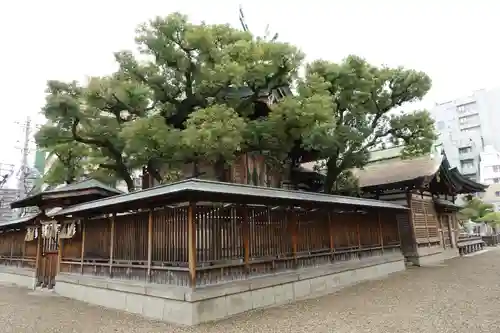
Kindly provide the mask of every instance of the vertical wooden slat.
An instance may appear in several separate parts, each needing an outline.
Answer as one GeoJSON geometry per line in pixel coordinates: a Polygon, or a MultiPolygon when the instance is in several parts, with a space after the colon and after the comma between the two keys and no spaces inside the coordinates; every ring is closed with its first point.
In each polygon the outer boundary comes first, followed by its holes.
{"type": "Polygon", "coordinates": [[[147,246],[147,258],[148,262],[147,273],[147,278],[150,282],[151,280],[151,273],[152,253],[152,249],[153,229],[153,210],[151,209],[149,210],[148,221],[148,234],[147,239],[148,243],[147,246]]]}
{"type": "Polygon", "coordinates": [[[114,252],[115,225],[115,218],[116,214],[114,212],[111,217],[110,225],[111,223],[110,232],[110,249],[109,268],[109,276],[112,277],[112,267],[114,252]]]}
{"type": "Polygon", "coordinates": [[[330,212],[328,212],[328,217],[329,233],[329,237],[330,251],[333,253],[335,250],[335,245],[333,220],[332,213],[330,212]]]}
{"type": "Polygon", "coordinates": [[[42,245],[42,241],[41,226],[38,226],[37,229],[37,237],[38,235],[37,242],[37,248],[36,257],[35,268],[37,279],[37,284],[38,282],[39,276],[41,276],[41,263],[42,245]]]}
{"type": "Polygon", "coordinates": [[[242,214],[242,219],[243,235],[244,259],[245,269],[247,273],[250,271],[250,262],[249,264],[250,256],[250,244],[249,239],[250,233],[248,219],[248,208],[245,204],[245,206],[243,206],[241,210],[242,214]]]}
{"type": "Polygon", "coordinates": [[[357,240],[358,244],[358,248],[361,249],[361,244],[360,227],[360,221],[358,216],[356,219],[357,220],[356,227],[357,240]]]}
{"type": "Polygon", "coordinates": [[[292,254],[294,261],[295,264],[297,264],[297,249],[298,245],[297,220],[297,216],[294,211],[290,208],[289,215],[289,226],[291,235],[292,249],[292,254]]]}
{"type": "Polygon", "coordinates": [[[81,222],[82,237],[81,246],[81,274],[83,274],[84,270],[84,260],[85,246],[86,230],[85,226],[86,226],[85,220],[84,218],[81,222]]]}
{"type": "Polygon", "coordinates": [[[377,210],[377,215],[379,230],[379,239],[380,245],[382,249],[382,253],[384,253],[383,235],[383,231],[382,227],[381,218],[380,210],[377,210]]]}
{"type": "Polygon", "coordinates": [[[10,242],[10,261],[9,259],[10,265],[12,265],[12,261],[14,246],[15,238],[14,236],[14,232],[11,233],[10,242]]]}
{"type": "Polygon", "coordinates": [[[188,209],[188,216],[187,220],[188,226],[188,260],[189,270],[190,284],[193,289],[196,285],[196,222],[194,216],[194,211],[195,207],[194,203],[190,203],[188,209]]]}
{"type": "Polygon", "coordinates": [[[59,237],[57,237],[58,239],[58,256],[56,269],[56,273],[57,275],[60,271],[60,267],[62,259],[63,253],[63,245],[64,247],[63,239],[59,237]]]}
{"type": "MultiPolygon", "coordinates": [[[[411,238],[413,242],[412,247],[413,250],[416,250],[417,246],[416,236],[416,232],[414,219],[413,208],[413,197],[411,191],[407,190],[407,205],[409,209],[408,213],[409,219],[409,224],[411,228],[412,233],[412,237],[411,238]]],[[[398,223],[398,236],[400,240],[401,238],[400,231],[399,221],[398,223]]]]}
{"type": "Polygon", "coordinates": [[[421,203],[424,215],[424,219],[426,232],[427,236],[428,243],[430,246],[430,237],[428,223],[428,219],[427,204],[422,201],[421,203]]]}

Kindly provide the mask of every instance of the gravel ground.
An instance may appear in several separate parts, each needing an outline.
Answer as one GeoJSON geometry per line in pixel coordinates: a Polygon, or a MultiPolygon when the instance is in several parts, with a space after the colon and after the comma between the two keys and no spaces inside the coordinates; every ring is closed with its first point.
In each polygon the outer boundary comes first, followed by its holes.
{"type": "Polygon", "coordinates": [[[214,324],[188,328],[181,328],[157,322],[141,319],[140,317],[89,305],[76,301],[61,298],[50,293],[32,292],[13,287],[0,286],[0,329],[2,333],[18,332],[43,333],[47,332],[82,333],[115,332],[151,333],[156,332],[201,332],[206,333],[243,332],[305,332],[310,333],[331,332],[340,333],[357,332],[385,333],[398,332],[417,332],[421,333],[460,332],[474,333],[487,332],[500,332],[500,250],[495,249],[483,254],[466,258],[456,258],[436,267],[414,268],[392,275],[386,279],[366,282],[343,290],[333,295],[276,308],[248,313],[214,324]]]}

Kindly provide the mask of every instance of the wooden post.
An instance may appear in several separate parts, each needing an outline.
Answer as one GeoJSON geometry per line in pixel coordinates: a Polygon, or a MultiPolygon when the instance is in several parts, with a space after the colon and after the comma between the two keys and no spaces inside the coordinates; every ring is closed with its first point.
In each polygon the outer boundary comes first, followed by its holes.
{"type": "Polygon", "coordinates": [[[36,282],[38,285],[38,281],[40,274],[41,276],[41,265],[42,245],[42,237],[41,226],[37,226],[37,248],[35,266],[36,282]]]}
{"type": "Polygon", "coordinates": [[[25,264],[24,259],[28,256],[26,255],[27,253],[27,243],[25,240],[23,243],[22,256],[21,267],[25,267],[25,264]]]}
{"type": "MultiPolygon", "coordinates": [[[[409,222],[411,229],[412,234],[411,240],[412,238],[413,244],[412,243],[411,246],[412,251],[417,251],[417,247],[418,247],[416,235],[416,230],[414,222],[413,205],[413,198],[412,194],[410,190],[407,190],[407,205],[409,209],[408,212],[409,222]]],[[[398,223],[398,236],[401,243],[401,236],[400,231],[401,233],[399,222],[398,223]]]]}
{"type": "Polygon", "coordinates": [[[194,215],[195,205],[196,204],[189,202],[187,222],[188,222],[188,260],[189,270],[190,286],[195,289],[196,283],[196,224],[196,220],[194,215]]]}
{"type": "Polygon", "coordinates": [[[81,242],[81,273],[83,276],[84,268],[84,261],[85,245],[86,231],[85,226],[85,222],[84,218],[81,222],[82,241],[81,242]]]}
{"type": "Polygon", "coordinates": [[[111,232],[110,239],[110,250],[109,269],[109,276],[112,277],[112,268],[114,249],[114,244],[115,224],[115,219],[116,213],[113,213],[111,217],[111,228],[110,234],[111,232]]]}
{"type": "Polygon", "coordinates": [[[250,230],[248,220],[248,208],[245,204],[241,209],[242,215],[243,239],[244,253],[244,259],[245,269],[247,273],[247,275],[250,271],[250,262],[249,264],[250,256],[250,249],[249,238],[250,230]]]}
{"type": "Polygon", "coordinates": [[[149,209],[148,222],[148,250],[147,254],[148,256],[147,277],[148,281],[151,281],[151,275],[152,255],[152,249],[153,229],[153,209],[149,209]]]}
{"type": "Polygon", "coordinates": [[[381,222],[380,210],[377,210],[377,216],[379,228],[379,240],[382,251],[382,255],[384,252],[383,233],[383,230],[381,222]]]}
{"type": "Polygon", "coordinates": [[[426,231],[428,243],[429,247],[430,245],[430,238],[428,224],[427,208],[424,202],[422,200],[421,205],[422,203],[422,207],[424,214],[424,219],[426,231]]]}
{"type": "Polygon", "coordinates": [[[358,248],[361,249],[361,244],[360,229],[360,225],[359,216],[357,219],[356,229],[358,245],[358,248]]]}
{"type": "MultiPolygon", "coordinates": [[[[58,274],[60,272],[61,260],[62,262],[63,246],[64,246],[63,239],[59,237],[59,234],[57,234],[58,240],[58,257],[56,274],[58,274]]],[[[61,226],[62,228],[62,225],[61,226]]]]}
{"type": "Polygon", "coordinates": [[[332,254],[335,250],[335,247],[334,232],[333,220],[331,212],[328,212],[328,221],[329,229],[330,247],[330,248],[332,254]]]}
{"type": "Polygon", "coordinates": [[[13,259],[12,261],[13,257],[14,243],[15,240],[14,233],[11,234],[10,255],[10,265],[12,265],[13,259]]]}
{"type": "Polygon", "coordinates": [[[297,264],[297,258],[298,238],[297,216],[294,212],[292,208],[290,208],[289,215],[289,224],[291,236],[292,248],[292,254],[294,261],[295,264],[297,264]]]}

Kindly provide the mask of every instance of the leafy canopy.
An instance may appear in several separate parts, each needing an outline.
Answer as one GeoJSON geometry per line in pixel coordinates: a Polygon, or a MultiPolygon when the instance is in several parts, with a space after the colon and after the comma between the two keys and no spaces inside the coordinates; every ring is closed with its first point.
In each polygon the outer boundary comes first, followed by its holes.
{"type": "Polygon", "coordinates": [[[459,213],[464,219],[469,219],[473,222],[482,222],[494,225],[500,224],[500,213],[494,211],[494,204],[486,203],[479,198],[475,197],[471,198],[467,198],[464,206],[459,213]]]}
{"type": "Polygon", "coordinates": [[[306,69],[306,75],[302,82],[305,86],[317,85],[318,78],[324,83],[331,102],[330,111],[334,126],[318,127],[318,132],[310,133],[309,138],[314,139],[306,143],[309,149],[320,151],[325,161],[326,172],[325,191],[335,190],[336,180],[351,169],[363,167],[368,161],[370,150],[386,143],[405,146],[403,155],[411,156],[429,153],[436,136],[434,129],[434,122],[427,111],[419,110],[407,113],[394,113],[395,109],[405,104],[419,100],[427,93],[431,86],[431,80],[425,73],[401,68],[378,67],[371,65],[365,60],[356,56],[350,56],[338,64],[320,60],[308,65],[306,69]]]}
{"type": "Polygon", "coordinates": [[[400,68],[377,67],[356,56],[350,56],[340,63],[319,60],[307,65],[304,76],[298,76],[298,70],[303,64],[304,55],[294,46],[277,40],[252,36],[250,32],[225,25],[193,24],[183,15],[175,13],[163,18],[158,17],[139,27],[136,38],[140,57],[129,51],[116,52],[115,57],[119,65],[117,72],[105,77],[92,78],[85,84],[49,81],[46,102],[43,112],[48,121],[40,130],[36,137],[39,145],[57,156],[59,161],[50,171],[49,182],[72,181],[79,177],[100,172],[102,178],[124,180],[130,190],[134,190],[132,172],[146,165],[147,172],[160,182],[167,180],[186,163],[208,162],[221,170],[242,152],[259,152],[266,155],[269,161],[281,168],[288,166],[287,172],[302,162],[306,156],[324,160],[327,171],[324,191],[331,192],[343,184],[351,184],[349,169],[366,165],[369,150],[385,142],[405,145],[405,155],[416,155],[428,152],[435,138],[433,122],[426,111],[395,114],[393,109],[422,98],[430,88],[430,78],[422,72],[400,68]],[[295,93],[275,94],[280,91],[290,91],[289,87],[295,87],[295,93]]]}

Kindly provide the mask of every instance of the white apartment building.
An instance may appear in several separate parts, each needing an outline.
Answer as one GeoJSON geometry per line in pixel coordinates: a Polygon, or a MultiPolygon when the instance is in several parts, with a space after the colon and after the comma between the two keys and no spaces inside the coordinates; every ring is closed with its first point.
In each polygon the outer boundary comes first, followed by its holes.
{"type": "Polygon", "coordinates": [[[481,177],[480,172],[480,153],[484,151],[484,147],[490,145],[496,150],[500,152],[500,135],[498,134],[500,123],[500,89],[494,89],[490,90],[482,90],[476,91],[469,96],[438,104],[430,111],[436,123],[436,127],[439,137],[438,141],[443,147],[452,166],[459,168],[461,173],[476,181],[480,181],[481,177]]]}
{"type": "Polygon", "coordinates": [[[479,171],[481,176],[479,182],[490,185],[489,186],[485,193],[481,193],[480,195],[483,200],[484,201],[495,205],[496,211],[500,211],[500,152],[496,150],[493,146],[485,146],[484,151],[480,153],[480,167],[479,171]]]}

